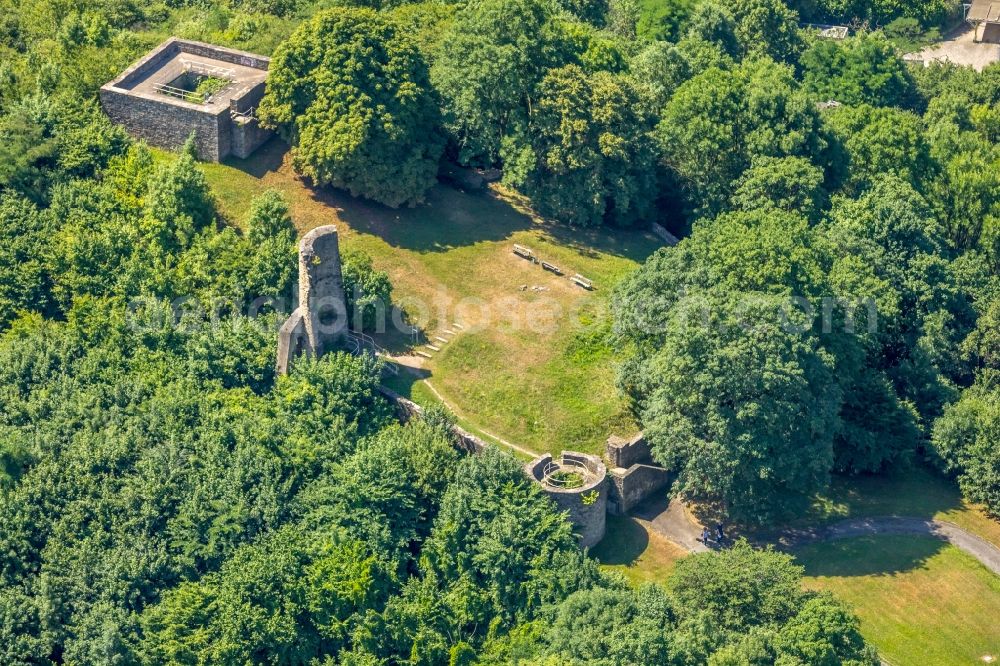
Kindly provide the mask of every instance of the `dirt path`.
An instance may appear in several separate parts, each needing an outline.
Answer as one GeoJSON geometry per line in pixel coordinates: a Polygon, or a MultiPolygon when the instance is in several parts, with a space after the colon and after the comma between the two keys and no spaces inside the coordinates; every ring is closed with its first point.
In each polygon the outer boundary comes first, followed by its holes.
{"type": "MultiPolygon", "coordinates": [[[[541,454],[510,442],[478,426],[475,426],[476,430],[499,443],[509,448],[519,452],[531,458],[535,458],[541,454]]],[[[435,396],[452,412],[462,417],[460,412],[440,394],[427,378],[422,380],[435,396]]]]}
{"type": "MultiPolygon", "coordinates": [[[[812,543],[872,535],[913,535],[928,536],[946,541],[974,558],[995,574],[1000,575],[1000,548],[950,522],[912,517],[880,516],[876,517],[848,519],[824,526],[783,531],[767,535],[755,540],[760,545],[773,544],[785,551],[812,543]]],[[[703,552],[709,549],[700,540],[701,528],[688,513],[681,502],[675,499],[667,505],[653,505],[637,512],[636,517],[646,521],[652,530],[691,552],[703,552]]]]}

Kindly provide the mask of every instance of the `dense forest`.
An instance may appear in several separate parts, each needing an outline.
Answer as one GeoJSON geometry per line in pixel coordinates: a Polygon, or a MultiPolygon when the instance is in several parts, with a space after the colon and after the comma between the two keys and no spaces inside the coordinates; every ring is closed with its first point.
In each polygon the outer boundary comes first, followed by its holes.
{"type": "MultiPolygon", "coordinates": [[[[788,556],[740,545],[722,554],[693,557],[678,568],[668,587],[632,588],[618,577],[602,573],[578,547],[569,525],[511,455],[494,449],[464,458],[453,446],[448,414],[433,411],[403,427],[376,389],[382,370],[375,357],[338,354],[298,362],[289,376],[273,377],[275,316],[262,311],[251,319],[238,307],[252,294],[282,293],[295,266],[294,234],[284,202],[272,192],[260,195],[238,228],[219,224],[203,175],[188,152],[155,163],[147,148],[131,143],[96,112],[73,118],[80,125],[53,132],[67,152],[88,156],[71,172],[59,164],[38,168],[33,179],[6,188],[3,198],[6,308],[0,352],[0,654],[3,664],[601,664],[738,662],[748,655],[793,663],[877,663],[858,632],[856,619],[831,597],[801,590],[801,571],[788,556]]],[[[344,275],[376,285],[369,264],[356,259],[344,275]]]]}
{"type": "MultiPolygon", "coordinates": [[[[956,478],[966,496],[1000,513],[1000,70],[906,66],[891,33],[940,29],[954,14],[949,1],[666,0],[651,13],[632,0],[478,0],[422,3],[283,0],[0,0],[0,664],[539,664],[877,664],[851,613],[828,595],[803,591],[791,557],[746,546],[684,559],[665,584],[633,588],[579,551],[569,525],[506,452],[463,456],[452,446],[448,414],[433,411],[402,426],[377,390],[382,368],[376,358],[339,354],[298,362],[288,376],[273,375],[275,328],[295,278],[295,229],[280,195],[258,192],[245,220],[222,220],[191,149],[167,157],[132,141],[100,112],[95,90],[171,33],[273,55],[261,119],[289,141],[295,168],[309,179],[393,206],[419,204],[444,161],[502,171],[505,185],[526,195],[540,214],[574,226],[665,224],[685,239],[659,252],[617,289],[614,333],[623,352],[619,378],[659,461],[679,472],[675,490],[746,522],[770,522],[798,511],[838,473],[865,474],[924,459],[956,478]],[[799,27],[802,20],[842,22],[859,29],[844,41],[824,40],[799,27]]],[[[352,256],[344,276],[370,298],[387,298],[391,287],[365,256],[352,256]]]]}

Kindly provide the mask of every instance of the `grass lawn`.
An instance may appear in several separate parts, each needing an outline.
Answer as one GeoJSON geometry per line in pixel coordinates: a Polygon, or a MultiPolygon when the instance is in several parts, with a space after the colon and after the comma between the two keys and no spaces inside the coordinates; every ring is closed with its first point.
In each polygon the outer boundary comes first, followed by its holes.
{"type": "Polygon", "coordinates": [[[989,517],[981,508],[964,500],[956,484],[920,464],[909,468],[896,470],[884,475],[851,477],[835,476],[829,492],[817,501],[812,512],[799,522],[803,524],[823,523],[854,517],[898,515],[949,521],[1000,547],[1000,522],[989,517]]]}
{"type": "Polygon", "coordinates": [[[889,664],[896,666],[951,665],[983,663],[979,660],[986,655],[1000,656],[1000,579],[957,548],[929,537],[911,536],[877,536],[815,544],[802,549],[797,555],[799,562],[806,567],[806,587],[828,590],[854,608],[861,620],[862,632],[876,647],[889,664]]]}
{"type": "Polygon", "coordinates": [[[650,582],[663,584],[672,571],[677,561],[687,555],[686,551],[668,540],[649,530],[639,521],[631,517],[608,515],[607,520],[607,530],[605,538],[588,552],[607,570],[620,572],[635,584],[650,582]]]}
{"type": "MultiPolygon", "coordinates": [[[[274,139],[250,159],[203,165],[222,213],[232,224],[242,223],[254,195],[268,188],[284,193],[300,233],[324,224],[338,224],[342,247],[360,250],[371,256],[376,267],[389,273],[394,287],[394,301],[424,333],[426,341],[441,348],[412,377],[399,379],[392,388],[418,402],[444,399],[468,429],[507,440],[534,451],[600,450],[609,434],[630,434],[637,429],[614,386],[615,367],[607,340],[609,299],[612,287],[661,245],[651,233],[607,229],[579,230],[538,220],[516,198],[501,191],[466,193],[443,184],[432,189],[424,205],[394,210],[332,189],[311,189],[292,172],[284,144],[274,139]],[[539,257],[560,267],[566,275],[579,273],[594,281],[595,291],[587,291],[511,253],[514,242],[531,247],[539,257]],[[451,329],[457,333],[453,339],[442,332],[451,329]],[[448,337],[447,344],[435,340],[437,336],[448,337]],[[466,328],[451,328],[456,321],[466,328]]],[[[405,335],[376,335],[393,352],[408,353],[409,340],[405,335]]]]}

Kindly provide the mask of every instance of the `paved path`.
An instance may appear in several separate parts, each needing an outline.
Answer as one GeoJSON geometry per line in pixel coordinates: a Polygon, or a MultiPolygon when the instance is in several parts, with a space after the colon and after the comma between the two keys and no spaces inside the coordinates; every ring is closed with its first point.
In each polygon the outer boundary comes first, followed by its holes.
{"type": "Polygon", "coordinates": [[[777,544],[781,547],[793,548],[811,543],[871,535],[918,535],[934,537],[946,541],[975,558],[994,573],[1000,575],[1000,548],[950,522],[937,520],[911,517],[887,516],[847,519],[827,526],[813,529],[789,531],[783,532],[777,540],[777,544]]]}
{"type": "Polygon", "coordinates": [[[976,42],[976,30],[968,24],[963,24],[943,39],[919,52],[904,55],[904,60],[908,60],[927,63],[934,61],[947,61],[959,65],[970,66],[979,71],[1000,59],[1000,45],[990,43],[976,42]]]}
{"type": "MultiPolygon", "coordinates": [[[[975,558],[994,573],[1000,575],[1000,548],[950,522],[912,517],[882,516],[878,517],[848,519],[824,526],[800,529],[790,529],[770,534],[755,540],[762,545],[770,543],[784,549],[796,548],[811,543],[871,535],[897,535],[904,534],[929,536],[946,541],[975,558]]],[[[651,530],[665,537],[690,552],[705,552],[710,548],[701,541],[702,526],[689,514],[683,503],[676,499],[667,502],[665,498],[648,502],[635,509],[634,516],[649,525],[651,530]]],[[[500,443],[527,456],[536,457],[537,453],[503,439],[485,430],[480,431],[500,443]]],[[[423,359],[409,357],[401,364],[404,368],[419,371],[423,359]]],[[[438,399],[454,412],[456,411],[426,378],[425,383],[438,399]]],[[[403,359],[396,357],[397,362],[403,359]]]]}
{"type": "MultiPolygon", "coordinates": [[[[812,543],[872,535],[917,535],[928,536],[946,541],[973,557],[994,573],[1000,575],[1000,548],[950,522],[912,517],[880,516],[876,517],[847,519],[826,526],[784,531],[772,534],[758,541],[762,544],[771,543],[783,549],[791,549],[812,543]]],[[[636,512],[636,517],[646,520],[654,531],[691,552],[703,552],[709,549],[700,540],[701,528],[688,514],[682,503],[675,499],[668,504],[652,504],[636,512]]]]}
{"type": "Polygon", "coordinates": [[[689,514],[683,503],[676,499],[670,500],[668,504],[665,498],[652,500],[641,505],[634,511],[634,517],[647,522],[653,531],[663,536],[690,552],[705,552],[710,550],[700,539],[702,529],[689,514]]]}

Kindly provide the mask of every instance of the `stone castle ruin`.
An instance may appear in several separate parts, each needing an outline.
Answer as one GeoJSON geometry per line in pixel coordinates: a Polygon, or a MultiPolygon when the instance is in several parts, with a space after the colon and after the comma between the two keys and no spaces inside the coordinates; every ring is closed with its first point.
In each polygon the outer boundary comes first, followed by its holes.
{"type": "Polygon", "coordinates": [[[525,473],[540,485],[547,496],[554,501],[560,510],[568,513],[569,519],[579,535],[579,541],[582,548],[592,547],[601,541],[605,534],[608,495],[606,491],[607,479],[607,468],[598,456],[563,450],[561,457],[555,460],[551,454],[541,455],[525,465],[525,473]]]}
{"type": "MultiPolygon", "coordinates": [[[[231,155],[245,159],[272,135],[260,126],[255,113],[265,90],[269,61],[267,57],[193,41],[170,38],[100,89],[101,104],[108,116],[134,136],[162,149],[177,150],[193,135],[198,158],[218,162],[231,155]]],[[[645,440],[640,435],[630,440],[609,439],[607,453],[610,469],[600,457],[566,450],[557,460],[547,453],[524,466],[524,470],[569,517],[584,548],[594,546],[605,536],[606,513],[624,514],[654,492],[669,486],[669,472],[651,463],[645,440]]],[[[300,356],[319,357],[333,349],[355,347],[359,353],[365,344],[376,354],[381,350],[373,341],[349,330],[336,226],[328,225],[309,231],[299,242],[299,304],[279,330],[275,371],[285,375],[294,359],[300,356]]],[[[417,405],[383,387],[383,393],[397,405],[402,421],[422,412],[417,405]]],[[[486,443],[455,425],[456,445],[470,452],[482,451],[486,443]]]]}
{"type": "Polygon", "coordinates": [[[337,346],[348,335],[346,302],[343,285],[337,230],[332,224],[311,230],[299,242],[299,305],[279,329],[276,369],[279,374],[286,374],[292,360],[303,354],[316,358],[337,346]]]}
{"type": "MultiPolygon", "coordinates": [[[[526,475],[541,486],[544,493],[567,515],[577,534],[581,548],[590,548],[605,537],[607,514],[623,515],[655,493],[668,487],[673,477],[670,472],[652,463],[648,444],[641,433],[631,439],[609,438],[606,451],[607,465],[600,456],[564,450],[559,458],[544,454],[527,463],[523,468],[526,475]]],[[[299,246],[299,305],[279,329],[275,371],[286,375],[293,360],[302,355],[318,357],[337,348],[349,348],[352,334],[348,327],[337,230],[332,224],[311,230],[301,240],[299,246]]],[[[395,404],[401,421],[406,421],[423,413],[418,405],[382,386],[380,391],[395,404]]],[[[485,442],[456,425],[452,429],[456,446],[469,453],[481,452],[487,446],[485,442]]]]}
{"type": "Polygon", "coordinates": [[[133,136],[155,146],[171,150],[179,149],[193,133],[199,159],[218,162],[230,155],[245,159],[273,134],[259,125],[255,112],[264,94],[269,64],[267,57],[194,41],[170,38],[100,89],[100,100],[105,113],[133,136]]]}
{"type": "Polygon", "coordinates": [[[523,467],[527,476],[537,482],[562,511],[567,512],[583,548],[592,547],[604,538],[606,527],[606,514],[624,515],[655,494],[666,490],[674,480],[672,473],[652,461],[648,445],[643,434],[639,434],[629,439],[612,436],[607,441],[606,456],[607,464],[600,457],[571,451],[563,451],[561,457],[554,459],[551,454],[545,454],[534,459],[523,467]]]}
{"type": "Polygon", "coordinates": [[[626,514],[654,494],[668,488],[673,482],[673,473],[652,461],[650,448],[642,432],[628,439],[612,436],[607,440],[606,457],[610,465],[609,473],[610,477],[608,511],[616,516],[626,514]]]}

